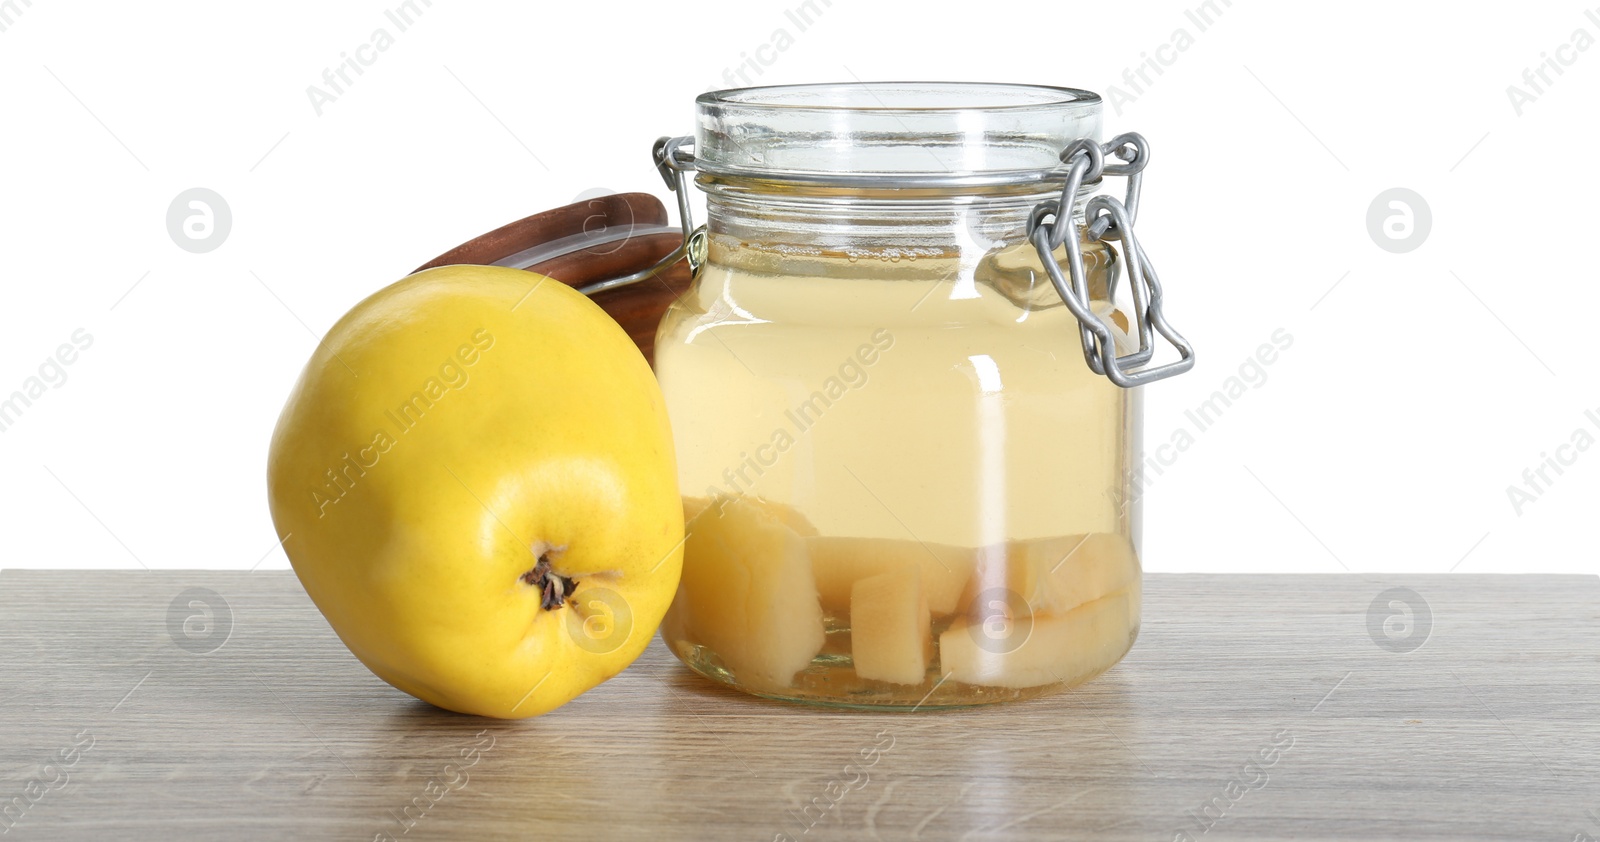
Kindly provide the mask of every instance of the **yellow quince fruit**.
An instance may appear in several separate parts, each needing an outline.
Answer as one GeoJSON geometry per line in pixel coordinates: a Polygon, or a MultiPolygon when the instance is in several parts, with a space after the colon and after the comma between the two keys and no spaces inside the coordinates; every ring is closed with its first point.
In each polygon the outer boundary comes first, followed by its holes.
{"type": "Polygon", "coordinates": [[[293,388],[271,440],[268,476],[270,508],[285,550],[306,591],[353,654],[379,677],[407,693],[451,711],[519,719],[547,712],[620,672],[644,651],[674,596],[681,570],[683,516],[670,431],[662,397],[647,363],[621,327],[587,298],[558,281],[515,269],[449,265],[414,274],[362,301],[330,330],[293,388]]]}

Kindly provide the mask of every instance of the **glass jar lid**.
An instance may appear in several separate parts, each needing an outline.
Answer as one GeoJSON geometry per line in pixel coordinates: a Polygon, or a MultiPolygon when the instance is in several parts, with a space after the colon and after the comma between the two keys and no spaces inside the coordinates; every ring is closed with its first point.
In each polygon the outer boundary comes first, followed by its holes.
{"type": "Polygon", "coordinates": [[[1076,140],[1100,138],[1102,102],[1098,93],[1072,88],[1017,84],[896,82],[816,84],[749,88],[706,93],[696,99],[695,167],[703,177],[755,179],[841,187],[917,187],[940,188],[1025,185],[1061,181],[1065,169],[1060,154],[1076,140]]]}

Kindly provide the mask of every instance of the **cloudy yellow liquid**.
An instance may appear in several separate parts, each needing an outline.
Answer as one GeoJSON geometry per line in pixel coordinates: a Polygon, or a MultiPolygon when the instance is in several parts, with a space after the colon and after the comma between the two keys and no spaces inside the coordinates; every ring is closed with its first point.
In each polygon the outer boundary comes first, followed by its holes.
{"type": "MultiPolygon", "coordinates": [[[[673,424],[683,494],[700,499],[749,497],[798,514],[817,537],[861,540],[864,553],[891,542],[969,551],[1090,534],[1117,534],[1136,544],[1136,506],[1128,503],[1124,479],[1137,460],[1135,394],[1117,387],[1085,365],[1077,323],[1041,274],[1027,246],[978,258],[908,250],[842,254],[779,253],[713,240],[711,256],[692,291],[669,311],[658,334],[655,364],[673,424]]],[[[941,680],[937,652],[922,683],[898,684],[862,679],[851,671],[849,613],[837,606],[823,610],[827,643],[787,687],[760,688],[766,695],[862,705],[960,704],[1025,696],[1046,688],[986,687],[941,680]]],[[[740,678],[699,640],[667,640],[692,667],[737,685],[740,678]]],[[[965,615],[947,612],[932,623],[934,639],[965,615]]],[[[1128,640],[1137,624],[1136,600],[1125,630],[1128,640]]],[[[719,610],[704,599],[694,611],[719,610]]],[[[800,588],[795,600],[818,598],[800,588]]],[[[686,548],[685,566],[698,562],[686,548]]],[[[1002,562],[988,563],[992,579],[1002,562]]]]}

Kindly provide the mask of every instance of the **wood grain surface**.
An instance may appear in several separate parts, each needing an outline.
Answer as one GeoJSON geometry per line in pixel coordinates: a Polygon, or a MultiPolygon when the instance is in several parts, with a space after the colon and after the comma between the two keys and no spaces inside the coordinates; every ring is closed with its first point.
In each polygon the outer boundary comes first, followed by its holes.
{"type": "Polygon", "coordinates": [[[653,195],[645,193],[622,193],[595,197],[531,215],[499,227],[452,248],[418,267],[414,272],[445,265],[462,264],[489,264],[535,246],[588,233],[600,235],[611,229],[662,225],[668,222],[667,210],[653,195]]]}
{"type": "Polygon", "coordinates": [[[1600,579],[1574,576],[1148,576],[1142,636],[1127,660],[1101,678],[1068,694],[1010,706],[903,714],[828,711],[765,701],[720,688],[684,669],[657,643],[623,675],[543,718],[517,723],[463,717],[434,709],[382,684],[349,655],[288,572],[4,572],[0,577],[0,829],[5,839],[922,839],[1451,839],[1575,840],[1600,834],[1600,579]],[[1417,605],[1375,630],[1396,597],[1417,605]],[[210,620],[190,607],[210,601],[210,620]]]}
{"type": "MultiPolygon", "coordinates": [[[[684,239],[680,231],[660,232],[659,228],[668,222],[667,210],[656,197],[647,193],[622,193],[591,198],[532,215],[487,232],[428,261],[414,271],[455,264],[492,264],[534,248],[560,243],[568,250],[524,266],[528,271],[543,274],[576,288],[647,269],[679,246],[684,239]]],[[[648,361],[653,363],[655,332],[666,309],[688,289],[693,278],[686,261],[680,261],[651,278],[595,294],[592,299],[624,328],[648,361]]]]}

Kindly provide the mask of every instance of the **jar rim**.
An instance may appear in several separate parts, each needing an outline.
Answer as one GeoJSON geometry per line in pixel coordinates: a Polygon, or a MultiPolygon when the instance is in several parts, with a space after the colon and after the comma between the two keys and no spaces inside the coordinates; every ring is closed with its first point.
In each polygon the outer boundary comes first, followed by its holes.
{"type": "Polygon", "coordinates": [[[948,113],[1009,110],[1056,110],[1075,107],[1087,110],[1097,108],[1103,99],[1093,91],[1068,87],[1032,84],[981,82],[903,82],[808,83],[725,89],[703,93],[696,100],[697,104],[768,109],[874,112],[941,112],[948,113]],[[965,97],[963,104],[935,105],[910,103],[910,99],[923,96],[965,97]],[[989,101],[975,101],[978,96],[989,96],[989,101]]]}
{"type": "Polygon", "coordinates": [[[730,88],[703,94],[696,98],[695,164],[702,186],[731,178],[765,184],[800,184],[823,188],[964,189],[1033,185],[1062,178],[1061,152],[1078,139],[1099,142],[1103,99],[1092,91],[1058,86],[977,82],[854,82],[730,88]]]}

